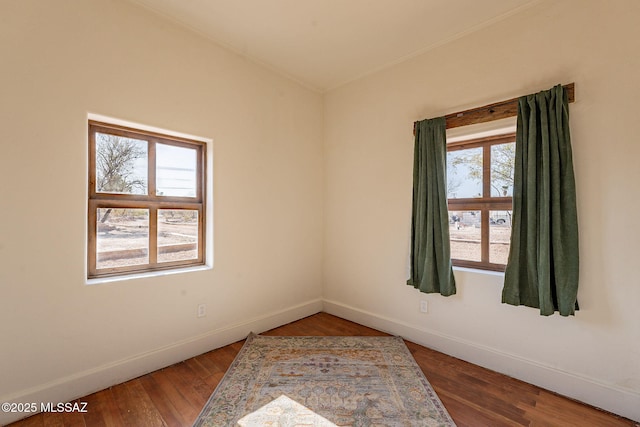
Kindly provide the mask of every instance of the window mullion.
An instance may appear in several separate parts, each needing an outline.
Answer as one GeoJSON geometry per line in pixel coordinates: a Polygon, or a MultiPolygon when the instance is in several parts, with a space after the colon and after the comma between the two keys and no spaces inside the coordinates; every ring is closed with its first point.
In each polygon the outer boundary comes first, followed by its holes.
{"type": "Polygon", "coordinates": [[[157,194],[156,171],[156,142],[150,139],[148,143],[148,188],[149,194],[148,194],[150,198],[155,198],[157,194]]]}
{"type": "Polygon", "coordinates": [[[485,199],[491,197],[491,145],[484,145],[483,148],[483,196],[485,199]]]}
{"type": "Polygon", "coordinates": [[[481,210],[481,260],[484,264],[489,262],[489,243],[490,233],[489,227],[490,223],[489,216],[489,211],[486,207],[481,210]]]}
{"type": "Polygon", "coordinates": [[[157,221],[158,213],[157,215],[158,209],[156,205],[149,207],[149,262],[151,266],[157,265],[158,255],[158,238],[157,234],[158,220],[157,221]]]}
{"type": "MultiPolygon", "coordinates": [[[[483,263],[488,263],[489,259],[489,223],[490,225],[489,216],[489,212],[488,205],[484,205],[481,211],[481,259],[483,263]]],[[[483,147],[483,197],[486,199],[491,197],[491,145],[485,144],[483,147]]]]}
{"type": "Polygon", "coordinates": [[[201,203],[203,202],[205,195],[205,184],[204,173],[205,163],[204,165],[205,159],[205,152],[204,147],[200,146],[197,151],[198,155],[198,160],[196,163],[196,173],[198,178],[196,182],[198,198],[198,202],[201,203]]]}
{"type": "Polygon", "coordinates": [[[204,246],[205,238],[205,221],[204,214],[205,210],[204,208],[204,204],[201,204],[198,210],[198,249],[197,253],[198,255],[198,259],[200,262],[204,262],[205,250],[205,244],[204,246]]]}
{"type": "MultiPolygon", "coordinates": [[[[158,220],[157,222],[158,212],[157,206],[149,206],[149,264],[154,267],[158,262],[158,249],[157,245],[158,239],[157,232],[158,220]]],[[[149,198],[155,198],[157,194],[156,171],[156,141],[152,139],[149,139],[148,156],[148,178],[149,198]]]]}

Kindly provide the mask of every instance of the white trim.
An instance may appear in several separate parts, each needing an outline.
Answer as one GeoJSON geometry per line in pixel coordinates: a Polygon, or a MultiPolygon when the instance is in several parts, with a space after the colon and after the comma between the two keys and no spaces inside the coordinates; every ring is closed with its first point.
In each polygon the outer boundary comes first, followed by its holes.
{"type": "Polygon", "coordinates": [[[480,366],[493,370],[574,399],[634,420],[640,420],[640,393],[601,382],[595,379],[560,369],[529,359],[422,327],[412,325],[397,319],[393,319],[330,300],[324,299],[324,311],[351,321],[392,334],[401,336],[408,340],[480,366]]]}
{"type": "Polygon", "coordinates": [[[502,271],[486,270],[469,267],[453,266],[452,268],[454,272],[458,271],[468,273],[478,274],[482,274],[492,276],[504,277],[504,272],[502,271]]]}
{"type": "MultiPolygon", "coordinates": [[[[322,311],[323,301],[319,298],[284,309],[265,314],[239,323],[223,326],[200,335],[192,337],[158,348],[77,373],[37,386],[0,397],[0,402],[56,402],[66,402],[124,382],[204,353],[244,339],[251,332],[260,333],[317,313],[322,311]]],[[[34,414],[24,413],[0,413],[0,426],[34,414]]]]}
{"type": "Polygon", "coordinates": [[[509,117],[502,119],[452,128],[446,130],[446,141],[449,143],[464,141],[469,139],[473,139],[508,134],[516,132],[516,117],[509,117]]]}
{"type": "Polygon", "coordinates": [[[209,265],[199,265],[201,266],[196,266],[155,271],[151,271],[139,273],[124,274],[116,276],[111,276],[99,278],[89,279],[85,277],[85,284],[90,285],[100,284],[135,279],[154,277],[158,277],[175,274],[179,274],[206,270],[210,270],[213,268],[209,265]]]}

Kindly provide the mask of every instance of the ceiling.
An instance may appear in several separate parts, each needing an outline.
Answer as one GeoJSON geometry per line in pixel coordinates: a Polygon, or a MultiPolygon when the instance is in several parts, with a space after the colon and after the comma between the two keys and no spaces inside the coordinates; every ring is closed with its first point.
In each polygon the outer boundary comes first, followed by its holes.
{"type": "Polygon", "coordinates": [[[221,45],[283,74],[319,92],[323,92],[404,60],[505,18],[540,0],[131,0],[196,31],[221,45]]]}

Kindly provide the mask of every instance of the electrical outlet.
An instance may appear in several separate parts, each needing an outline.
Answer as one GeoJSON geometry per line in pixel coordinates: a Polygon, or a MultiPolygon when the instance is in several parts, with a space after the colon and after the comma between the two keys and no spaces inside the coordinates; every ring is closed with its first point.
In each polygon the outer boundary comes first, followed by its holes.
{"type": "Polygon", "coordinates": [[[199,304],[197,307],[197,317],[205,317],[206,315],[206,304],[199,304]]]}
{"type": "Polygon", "coordinates": [[[420,312],[423,313],[427,313],[428,311],[428,301],[426,300],[421,300],[420,303],[420,312]]]}

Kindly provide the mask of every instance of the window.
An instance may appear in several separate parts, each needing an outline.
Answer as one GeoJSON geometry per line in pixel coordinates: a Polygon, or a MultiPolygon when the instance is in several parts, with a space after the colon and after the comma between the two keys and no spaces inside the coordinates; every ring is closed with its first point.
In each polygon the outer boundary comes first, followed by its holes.
{"type": "Polygon", "coordinates": [[[206,143],[89,120],[89,175],[88,216],[88,278],[95,278],[205,264],[205,155],[206,143]]]}
{"type": "Polygon", "coordinates": [[[491,270],[504,271],[508,259],[512,221],[513,176],[515,157],[515,133],[449,143],[447,145],[447,185],[450,231],[451,253],[453,265],[491,270]]]}

